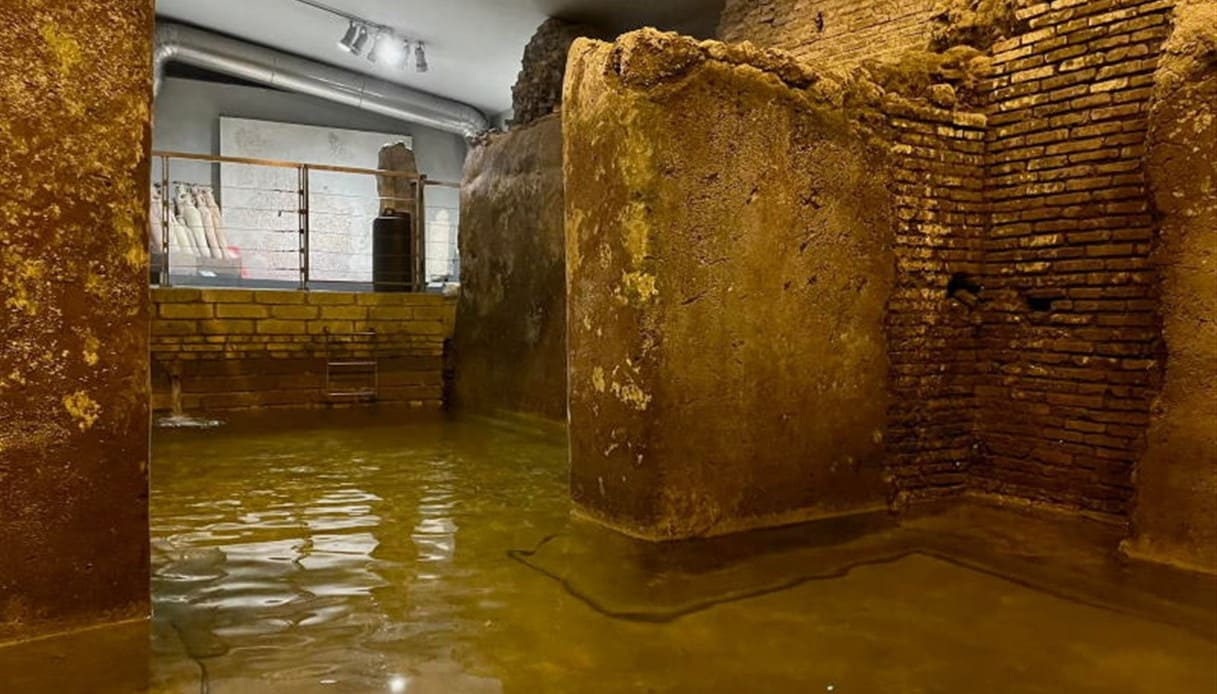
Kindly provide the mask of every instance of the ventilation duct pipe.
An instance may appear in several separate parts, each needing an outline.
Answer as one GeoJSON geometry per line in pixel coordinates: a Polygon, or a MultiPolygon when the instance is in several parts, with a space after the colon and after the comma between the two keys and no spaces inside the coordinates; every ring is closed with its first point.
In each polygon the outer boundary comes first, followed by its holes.
{"type": "Polygon", "coordinates": [[[157,23],[154,51],[154,95],[159,93],[166,63],[175,61],[234,77],[292,92],[310,95],[404,121],[470,137],[476,136],[490,128],[484,114],[473,107],[385,81],[194,28],[171,23],[157,23]]]}

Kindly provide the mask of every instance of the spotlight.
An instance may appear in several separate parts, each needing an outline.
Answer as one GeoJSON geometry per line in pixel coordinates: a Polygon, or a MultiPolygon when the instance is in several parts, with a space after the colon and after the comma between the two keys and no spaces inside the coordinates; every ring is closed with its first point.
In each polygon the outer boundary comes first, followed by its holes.
{"type": "Polygon", "coordinates": [[[415,61],[416,71],[420,73],[426,73],[429,68],[427,61],[425,50],[425,46],[422,41],[418,41],[415,46],[415,61]]]}
{"type": "Polygon", "coordinates": [[[378,29],[371,48],[368,52],[367,59],[369,62],[376,63],[381,56],[386,39],[384,32],[378,29]]]}
{"type": "Polygon", "coordinates": [[[411,42],[407,39],[403,39],[396,49],[397,54],[396,65],[403,70],[407,68],[411,51],[411,42]]]}
{"type": "Polygon", "coordinates": [[[338,47],[342,50],[351,53],[356,53],[354,45],[359,34],[359,28],[352,20],[344,35],[338,42],[338,47]]]}
{"type": "Polygon", "coordinates": [[[405,43],[391,31],[387,31],[378,35],[368,59],[372,62],[382,62],[392,67],[401,67],[406,61],[408,57],[408,43],[405,43]]]}
{"type": "Polygon", "coordinates": [[[365,25],[352,22],[342,40],[339,41],[339,48],[357,56],[361,54],[368,40],[368,30],[365,25]]]}

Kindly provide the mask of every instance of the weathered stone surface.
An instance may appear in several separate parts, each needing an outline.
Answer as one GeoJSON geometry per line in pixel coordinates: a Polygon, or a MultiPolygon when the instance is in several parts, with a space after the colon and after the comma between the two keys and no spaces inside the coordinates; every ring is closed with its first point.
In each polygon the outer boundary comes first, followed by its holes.
{"type": "Polygon", "coordinates": [[[1146,165],[1161,225],[1154,255],[1161,277],[1160,306],[1166,347],[1165,380],[1153,412],[1146,451],[1136,469],[1137,494],[1133,517],[1134,535],[1125,548],[1135,556],[1217,572],[1217,229],[1213,226],[1217,215],[1217,1],[1182,2],[1176,9],[1176,25],[1159,66],[1151,112],[1146,165]]]}
{"type": "Polygon", "coordinates": [[[1028,25],[1018,15],[1020,0],[949,0],[936,8],[933,24],[931,46],[938,50],[945,50],[954,46],[967,45],[986,50],[1002,38],[1016,35],[1026,30],[1028,25]]]}
{"type": "MultiPolygon", "coordinates": [[[[992,0],[892,3],[875,0],[825,0],[809,12],[803,0],[729,0],[722,17],[722,36],[785,49],[815,66],[864,64],[871,78],[890,93],[941,100],[933,83],[951,84],[961,106],[984,104],[986,115],[968,114],[956,123],[977,125],[949,148],[915,134],[900,145],[910,166],[897,180],[922,175],[935,200],[917,193],[899,218],[909,220],[896,253],[901,267],[950,268],[981,289],[973,306],[979,326],[957,329],[930,307],[930,284],[912,283],[908,297],[892,302],[891,324],[906,333],[893,344],[917,344],[899,355],[920,354],[906,366],[893,353],[894,384],[907,384],[903,422],[923,450],[908,456],[898,442],[892,452],[909,460],[892,468],[910,498],[943,489],[943,478],[962,480],[971,493],[1018,505],[1032,504],[1134,522],[1138,534],[1128,545],[1130,554],[1211,569],[1217,511],[1213,506],[1212,437],[1211,344],[1212,287],[1202,270],[1214,267],[1203,235],[1189,230],[1207,216],[1188,217],[1211,191],[1211,95],[1201,83],[1213,71],[1217,19],[1212,0],[1048,3],[992,0]],[[1160,240],[1152,205],[1165,214],[1160,240]],[[971,426],[972,444],[961,434],[971,426]]],[[[837,99],[828,79],[813,88],[837,99]]]]}
{"type": "Polygon", "coordinates": [[[569,47],[574,40],[580,37],[596,37],[601,34],[590,26],[568,22],[557,18],[548,18],[538,29],[525,48],[519,75],[512,90],[513,100],[513,126],[522,126],[554,113],[561,104],[563,78],[569,47]]]}
{"type": "Polygon", "coordinates": [[[11,40],[0,42],[0,297],[0,640],[103,621],[148,615],[148,257],[150,65],[153,6],[152,0],[83,0],[74,3],[11,0],[0,5],[0,21],[11,40]]]}
{"type": "MultiPolygon", "coordinates": [[[[417,181],[411,178],[377,175],[377,185],[381,212],[392,211],[414,215],[417,207],[417,181]]],[[[418,170],[413,150],[403,142],[399,141],[382,146],[378,154],[378,169],[417,174],[418,170]]]]}
{"type": "Polygon", "coordinates": [[[566,311],[565,304],[562,154],[562,123],[557,114],[491,139],[471,153],[467,161],[462,189],[460,243],[462,282],[453,347],[455,372],[454,403],[463,408],[528,412],[560,420],[566,417],[566,311]]]}
{"type": "Polygon", "coordinates": [[[790,87],[770,66],[720,60],[718,46],[704,44],[698,57],[686,39],[646,30],[625,35],[615,45],[579,40],[572,49],[564,98],[572,495],[583,512],[626,532],[654,539],[698,536],[884,506],[882,455],[888,396],[884,314],[894,278],[892,199],[886,178],[885,155],[864,140],[839,111],[816,99],[813,91],[790,87]]]}

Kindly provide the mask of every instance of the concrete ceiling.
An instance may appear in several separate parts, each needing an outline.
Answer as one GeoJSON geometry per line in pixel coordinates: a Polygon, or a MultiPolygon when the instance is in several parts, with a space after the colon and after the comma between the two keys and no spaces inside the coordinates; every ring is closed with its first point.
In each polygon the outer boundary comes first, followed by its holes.
{"type": "Polygon", "coordinates": [[[591,23],[615,33],[648,25],[706,37],[712,35],[724,0],[328,0],[327,4],[377,23],[392,26],[427,43],[430,71],[425,74],[378,65],[338,50],[335,43],[347,27],[343,20],[293,0],[157,0],[159,17],[180,21],[471,104],[491,116],[511,108],[511,88],[518,74],[524,47],[544,18],[554,16],[591,23]]]}

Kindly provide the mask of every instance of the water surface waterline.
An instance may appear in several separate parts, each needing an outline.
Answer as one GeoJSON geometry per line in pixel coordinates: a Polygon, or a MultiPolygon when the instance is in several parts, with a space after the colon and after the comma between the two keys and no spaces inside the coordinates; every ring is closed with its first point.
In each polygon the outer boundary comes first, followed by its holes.
{"type": "Polygon", "coordinates": [[[75,645],[46,646],[22,658],[0,654],[0,675],[30,691],[285,692],[815,692],[1059,692],[1212,691],[1217,682],[1217,643],[1200,618],[1166,618],[1150,609],[1123,609],[1087,594],[1048,590],[950,550],[963,542],[914,542],[920,530],[881,515],[682,544],[651,546],[571,518],[564,431],[530,421],[356,412],[249,414],[216,429],[157,431],[154,438],[152,526],[154,616],[139,654],[140,633],[79,635],[75,645]],[[92,680],[75,653],[82,647],[144,660],[116,676],[92,680]]]}

